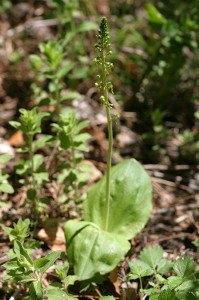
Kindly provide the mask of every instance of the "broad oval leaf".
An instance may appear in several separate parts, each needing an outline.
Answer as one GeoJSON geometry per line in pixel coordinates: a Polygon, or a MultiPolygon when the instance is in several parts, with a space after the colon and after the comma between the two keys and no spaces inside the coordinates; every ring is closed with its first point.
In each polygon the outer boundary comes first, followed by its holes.
{"type": "Polygon", "coordinates": [[[99,228],[94,224],[87,222],[79,222],[70,220],[66,223],[64,231],[65,231],[68,252],[68,256],[70,263],[74,264],[74,269],[75,273],[79,278],[80,280],[84,280],[89,279],[93,277],[97,274],[103,275],[108,273],[114,269],[117,265],[123,258],[128,251],[130,247],[130,245],[128,241],[120,236],[104,231],[99,228]]]}
{"type": "MultiPolygon", "coordinates": [[[[142,166],[135,159],[131,159],[122,162],[111,169],[110,207],[109,225],[107,231],[116,234],[122,235],[122,237],[128,240],[135,236],[145,225],[150,216],[152,208],[152,185],[149,177],[142,166]]],[[[104,229],[106,206],[105,194],[106,188],[106,179],[105,175],[100,181],[89,190],[87,199],[84,206],[84,220],[95,223],[102,229],[104,229]]]]}

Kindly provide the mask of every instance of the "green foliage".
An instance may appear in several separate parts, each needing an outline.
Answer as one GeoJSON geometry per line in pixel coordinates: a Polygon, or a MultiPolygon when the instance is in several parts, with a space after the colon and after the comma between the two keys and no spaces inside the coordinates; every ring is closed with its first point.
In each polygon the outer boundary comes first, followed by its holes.
{"type": "Polygon", "coordinates": [[[59,141],[59,149],[60,153],[65,153],[66,151],[71,155],[67,162],[65,160],[58,165],[59,173],[57,179],[59,184],[65,183],[65,188],[64,190],[67,194],[67,198],[75,200],[79,199],[80,197],[79,189],[85,184],[88,178],[89,172],[89,168],[84,168],[84,165],[82,161],[84,157],[83,152],[87,152],[88,150],[86,143],[91,136],[87,133],[82,133],[82,130],[87,127],[89,123],[87,120],[83,121],[78,121],[76,115],[73,113],[70,114],[60,115],[60,120],[59,124],[55,123],[53,126],[57,133],[57,138],[59,141]]]}
{"type": "Polygon", "coordinates": [[[98,86],[103,94],[103,104],[105,105],[107,114],[109,138],[109,145],[107,163],[107,171],[105,177],[94,186],[90,190],[84,206],[84,214],[83,212],[84,221],[78,222],[72,220],[67,222],[64,228],[67,244],[69,262],[74,265],[75,274],[79,276],[80,280],[91,280],[98,274],[103,275],[113,270],[128,251],[130,247],[128,240],[141,230],[147,222],[151,212],[151,183],[149,178],[139,163],[134,160],[125,161],[111,169],[112,139],[112,122],[110,112],[111,105],[108,98],[108,92],[110,84],[107,80],[107,76],[110,70],[109,65],[106,61],[107,54],[106,52],[110,45],[107,21],[104,17],[100,25],[97,48],[100,54],[97,58],[97,62],[101,67],[102,71],[98,78],[99,79],[98,86]]]}
{"type": "MultiPolygon", "coordinates": [[[[150,216],[152,207],[151,200],[151,182],[149,177],[140,164],[136,160],[132,159],[130,160],[126,160],[112,168],[111,173],[110,202],[110,209],[109,224],[107,231],[112,233],[121,235],[124,238],[128,240],[137,234],[144,227],[150,216]]],[[[90,188],[88,192],[88,196],[84,204],[84,215],[83,213],[84,220],[95,223],[103,230],[104,224],[104,216],[106,212],[105,193],[105,184],[106,186],[105,178],[102,178],[97,184],[90,188]]]]}
{"type": "Polygon", "coordinates": [[[129,276],[129,280],[135,280],[139,278],[140,284],[140,295],[149,295],[149,300],[156,300],[179,299],[183,300],[190,299],[196,299],[199,291],[199,280],[198,273],[196,270],[196,263],[189,257],[182,257],[178,259],[173,263],[163,258],[163,249],[159,246],[152,246],[144,249],[141,253],[139,259],[135,259],[130,262],[130,268],[131,272],[129,276]],[[143,287],[142,277],[148,277],[149,279],[147,285],[143,287]],[[171,272],[176,275],[168,276],[171,272]],[[149,284],[151,288],[146,288],[149,284]],[[156,278],[152,281],[150,280],[156,278]]]}
{"type": "Polygon", "coordinates": [[[26,239],[25,238],[29,236],[30,235],[29,228],[30,224],[30,220],[28,219],[24,219],[26,220],[19,219],[17,223],[13,223],[14,228],[6,227],[4,227],[4,230],[8,235],[11,242],[15,240],[18,240],[22,242],[26,239]]]}
{"type": "Polygon", "coordinates": [[[6,274],[5,280],[11,280],[13,279],[19,283],[27,283],[29,286],[30,299],[43,299],[43,295],[44,293],[42,285],[42,277],[48,268],[49,269],[60,256],[61,255],[61,251],[52,252],[45,257],[33,260],[29,254],[27,250],[19,240],[14,239],[12,259],[7,263],[3,265],[8,271],[7,276],[6,274]]]}
{"type": "Polygon", "coordinates": [[[29,230],[30,220],[28,219],[22,220],[20,218],[18,222],[13,224],[14,228],[4,227],[5,232],[8,234],[10,240],[13,244],[13,249],[10,250],[8,255],[11,260],[3,265],[7,269],[7,273],[4,279],[5,281],[14,282],[17,284],[26,284],[29,290],[29,296],[24,299],[32,300],[39,299],[43,300],[46,296],[49,299],[54,299],[53,296],[60,300],[67,299],[74,300],[75,298],[68,291],[68,286],[73,285],[76,280],[78,280],[77,276],[68,275],[69,265],[66,260],[63,265],[56,266],[55,270],[60,279],[61,283],[57,282],[50,284],[44,288],[42,284],[42,279],[46,271],[54,265],[57,259],[59,259],[61,255],[61,251],[55,251],[48,254],[44,257],[33,260],[30,254],[32,253],[35,248],[36,243],[31,243],[31,240],[27,240],[27,238],[30,234],[30,228],[29,230]]]}
{"type": "Polygon", "coordinates": [[[36,107],[31,110],[21,109],[19,110],[20,114],[19,122],[13,121],[10,122],[10,125],[17,129],[22,131],[28,138],[33,136],[37,133],[40,133],[41,131],[41,119],[49,115],[48,113],[44,112],[38,112],[38,110],[36,107]]]}
{"type": "Polygon", "coordinates": [[[12,4],[11,0],[0,0],[0,13],[4,13],[5,12],[11,8],[12,4]]]}
{"type": "MultiPolygon", "coordinates": [[[[55,113],[59,118],[60,110],[60,103],[67,99],[66,95],[62,95],[61,92],[64,89],[65,85],[63,81],[64,77],[74,68],[74,63],[68,60],[65,60],[66,52],[62,42],[52,41],[47,41],[49,42],[39,44],[39,48],[42,56],[36,55],[30,55],[30,60],[33,68],[37,74],[37,84],[33,84],[32,87],[34,92],[37,96],[36,99],[36,103],[40,105],[55,105],[55,113]],[[39,84],[45,82],[46,79],[49,79],[47,92],[42,89],[39,84]]],[[[71,94],[70,99],[79,94],[71,94]]]]}
{"type": "Polygon", "coordinates": [[[68,250],[68,257],[69,261],[74,267],[75,274],[79,277],[80,280],[92,279],[96,274],[104,275],[108,273],[114,269],[128,251],[130,249],[130,245],[128,241],[118,234],[113,233],[105,231],[98,227],[95,223],[85,222],[83,221],[79,222],[71,220],[67,222],[64,230],[65,231],[66,239],[68,250]]]}
{"type": "Polygon", "coordinates": [[[44,171],[41,167],[43,163],[43,155],[34,153],[41,147],[43,147],[44,143],[47,144],[52,138],[49,136],[42,137],[34,144],[33,140],[35,135],[41,132],[41,122],[43,118],[49,115],[48,113],[44,112],[39,112],[36,106],[33,110],[20,109],[20,113],[19,121],[11,121],[10,124],[15,128],[22,131],[26,138],[26,143],[20,148],[17,150],[20,152],[28,153],[28,160],[20,159],[17,168],[16,173],[25,178],[25,180],[20,181],[27,185],[31,185],[27,192],[27,199],[30,200],[32,206],[35,212],[38,212],[38,187],[49,181],[48,173],[44,171]]]}
{"type": "MultiPolygon", "coordinates": [[[[8,180],[9,176],[8,174],[4,174],[4,173],[1,169],[3,169],[4,166],[9,160],[10,162],[11,156],[7,154],[1,154],[0,156],[0,192],[11,194],[14,193],[14,190],[10,183],[9,185],[7,178],[8,180]]],[[[0,204],[1,206],[1,202],[0,204]]],[[[2,203],[3,205],[3,202],[2,203]]]]}

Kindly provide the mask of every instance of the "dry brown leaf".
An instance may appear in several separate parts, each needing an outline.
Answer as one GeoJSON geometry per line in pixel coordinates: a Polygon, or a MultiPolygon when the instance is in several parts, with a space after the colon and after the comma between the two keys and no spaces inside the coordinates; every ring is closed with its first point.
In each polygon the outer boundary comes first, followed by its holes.
{"type": "Polygon", "coordinates": [[[35,237],[43,241],[50,246],[52,250],[60,250],[65,251],[66,249],[64,232],[62,228],[56,223],[58,222],[51,219],[44,223],[44,228],[43,228],[36,232],[35,237]]]}
{"type": "Polygon", "coordinates": [[[25,140],[23,134],[24,133],[20,130],[17,131],[12,135],[8,141],[10,145],[15,147],[19,147],[25,144],[25,140]]]}
{"type": "Polygon", "coordinates": [[[118,277],[118,269],[117,267],[108,275],[110,276],[108,276],[110,280],[114,286],[115,290],[118,295],[120,295],[120,291],[118,277]]]}

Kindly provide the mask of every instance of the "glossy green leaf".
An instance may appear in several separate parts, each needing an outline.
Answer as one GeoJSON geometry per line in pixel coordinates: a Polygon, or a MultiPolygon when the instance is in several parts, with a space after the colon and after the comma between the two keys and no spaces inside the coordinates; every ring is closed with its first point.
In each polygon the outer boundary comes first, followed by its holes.
{"type": "Polygon", "coordinates": [[[121,236],[104,231],[99,228],[94,224],[87,222],[78,222],[73,220],[67,222],[64,229],[67,243],[68,256],[69,260],[74,266],[75,273],[79,278],[80,280],[84,280],[89,279],[93,277],[97,274],[103,275],[112,271],[123,258],[128,251],[130,247],[129,243],[126,239],[121,237],[121,236]]]}
{"type": "MultiPolygon", "coordinates": [[[[150,179],[148,175],[140,164],[134,159],[126,160],[112,168],[111,173],[110,203],[110,214],[108,232],[121,235],[125,239],[130,239],[133,237],[144,227],[150,216],[152,208],[152,187],[150,179]]],[[[100,181],[89,190],[87,199],[84,205],[84,220],[95,223],[102,229],[104,228],[106,207],[105,194],[106,179],[104,176],[100,181]]]]}

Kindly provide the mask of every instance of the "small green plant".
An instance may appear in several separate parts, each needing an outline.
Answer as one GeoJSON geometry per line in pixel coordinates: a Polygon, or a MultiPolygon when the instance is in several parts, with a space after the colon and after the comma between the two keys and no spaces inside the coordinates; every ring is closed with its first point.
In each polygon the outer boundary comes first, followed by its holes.
{"type": "Polygon", "coordinates": [[[37,83],[32,85],[33,92],[37,95],[35,101],[39,106],[46,105],[54,105],[54,116],[57,122],[59,120],[59,116],[61,112],[61,103],[65,100],[72,99],[80,95],[74,92],[72,93],[67,93],[63,94],[61,93],[65,87],[64,81],[63,80],[70,71],[74,68],[75,64],[70,61],[65,59],[66,54],[67,54],[63,45],[62,41],[49,41],[46,43],[42,43],[38,46],[42,55],[40,56],[34,54],[30,56],[30,60],[32,64],[33,69],[37,74],[37,83]],[[46,79],[48,79],[47,88],[46,90],[38,84],[45,83],[46,79]]]}
{"type": "Polygon", "coordinates": [[[102,94],[100,100],[105,106],[108,123],[108,128],[109,144],[107,160],[107,171],[105,176],[95,185],[89,190],[87,199],[84,203],[83,212],[83,221],[79,222],[71,220],[66,223],[65,228],[65,232],[69,261],[74,267],[75,274],[82,280],[94,280],[95,276],[107,274],[114,269],[128,251],[130,247],[128,240],[141,230],[147,222],[151,212],[151,183],[148,176],[140,164],[133,159],[125,161],[111,169],[112,138],[112,118],[110,110],[112,105],[109,101],[108,94],[112,89],[112,85],[108,80],[108,75],[111,70],[112,64],[106,60],[110,53],[109,34],[107,21],[104,17],[101,22],[98,37],[98,43],[96,47],[99,52],[96,62],[101,68],[101,73],[98,77],[98,81],[97,86],[102,94]]]}
{"type": "Polygon", "coordinates": [[[73,285],[76,280],[78,280],[77,276],[71,275],[67,275],[69,269],[69,265],[67,261],[63,264],[55,267],[56,274],[58,275],[60,282],[55,282],[44,288],[42,283],[42,279],[46,271],[53,266],[55,262],[61,255],[61,251],[52,252],[44,257],[33,260],[31,256],[40,244],[35,240],[28,238],[30,234],[30,220],[28,219],[23,220],[19,218],[18,222],[13,224],[14,228],[4,227],[5,232],[8,234],[10,240],[13,244],[13,248],[9,251],[8,256],[11,260],[3,265],[8,271],[4,279],[4,284],[8,283],[9,284],[15,285],[19,293],[24,287],[29,289],[29,296],[25,297],[26,300],[38,299],[43,300],[46,296],[49,299],[57,299],[64,300],[68,299],[72,300],[76,299],[74,296],[68,293],[68,286],[73,285]]]}
{"type": "Polygon", "coordinates": [[[191,258],[186,256],[180,258],[173,262],[163,258],[163,249],[159,246],[152,246],[142,250],[139,259],[133,259],[129,264],[131,272],[129,275],[129,280],[134,280],[139,279],[140,285],[139,292],[141,299],[145,299],[147,294],[150,300],[166,300],[168,299],[177,300],[179,299],[184,300],[191,299],[189,300],[196,299],[199,295],[199,273],[196,269],[196,264],[191,258]]]}
{"type": "Polygon", "coordinates": [[[0,157],[0,192],[12,194],[14,192],[13,187],[9,184],[7,178],[8,180],[9,176],[8,174],[4,174],[2,170],[4,165],[9,161],[10,161],[11,157],[10,155],[6,154],[1,154],[0,157]]]}
{"type": "Polygon", "coordinates": [[[85,183],[88,178],[88,173],[82,161],[84,157],[82,153],[89,150],[85,143],[91,136],[87,133],[82,133],[82,130],[90,123],[87,120],[79,122],[76,117],[74,113],[66,115],[60,115],[60,124],[55,123],[53,126],[57,132],[59,142],[60,142],[59,150],[64,154],[65,152],[69,152],[70,156],[66,162],[64,155],[63,156],[64,161],[59,164],[58,168],[60,172],[57,177],[57,181],[61,184],[64,183],[65,185],[64,191],[69,199],[77,200],[80,197],[79,190],[85,183]]]}
{"type": "Polygon", "coordinates": [[[48,181],[48,173],[44,171],[41,167],[43,163],[43,156],[40,154],[35,154],[36,151],[41,148],[49,141],[51,137],[47,136],[43,136],[34,143],[34,139],[35,135],[41,132],[41,122],[43,118],[50,114],[43,112],[39,112],[37,108],[33,108],[32,110],[20,109],[20,113],[19,121],[11,121],[10,124],[15,128],[22,131],[26,138],[26,143],[17,151],[29,154],[28,155],[28,160],[20,159],[19,163],[17,167],[16,173],[26,178],[20,181],[29,187],[27,194],[28,199],[30,200],[35,212],[37,212],[39,203],[38,198],[38,188],[48,181]]]}

